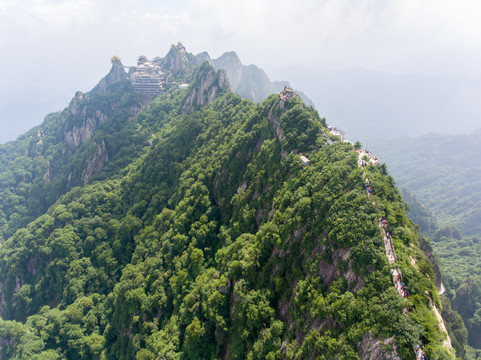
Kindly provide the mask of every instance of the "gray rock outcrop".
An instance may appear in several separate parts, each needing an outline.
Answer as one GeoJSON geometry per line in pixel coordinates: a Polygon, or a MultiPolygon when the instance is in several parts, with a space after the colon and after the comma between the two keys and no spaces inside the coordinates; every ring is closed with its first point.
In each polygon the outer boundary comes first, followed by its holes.
{"type": "Polygon", "coordinates": [[[210,103],[217,97],[223,93],[230,91],[230,88],[226,73],[222,70],[216,71],[205,62],[202,64],[196,77],[194,85],[185,99],[181,108],[181,114],[183,115],[191,113],[197,109],[210,103]]]}
{"type": "Polygon", "coordinates": [[[358,346],[359,350],[359,356],[361,360],[377,360],[381,359],[386,360],[403,360],[397,353],[397,346],[396,348],[394,337],[391,337],[387,339],[374,339],[371,333],[366,333],[362,341],[358,346]]]}
{"type": "Polygon", "coordinates": [[[231,88],[231,89],[236,92],[240,85],[242,80],[243,70],[243,66],[240,60],[235,52],[231,51],[232,52],[227,52],[218,58],[213,60],[213,67],[217,70],[223,69],[227,74],[231,88]]]}
{"type": "MultiPolygon", "coordinates": [[[[271,82],[268,76],[263,69],[255,65],[243,65],[235,52],[231,51],[225,53],[218,58],[210,61],[210,56],[206,53],[201,53],[196,56],[197,59],[203,59],[209,62],[217,70],[223,69],[226,73],[232,90],[240,96],[244,98],[249,99],[257,103],[261,102],[271,94],[281,92],[285,86],[291,87],[288,81],[277,81],[271,82]]],[[[302,92],[296,90],[304,102],[309,106],[314,106],[314,103],[302,92]]]]}
{"type": "Polygon", "coordinates": [[[120,60],[113,60],[111,69],[109,73],[104,77],[100,81],[91,91],[91,93],[100,92],[106,92],[107,87],[123,79],[128,78],[128,76],[120,60]]]}
{"type": "Polygon", "coordinates": [[[435,255],[434,252],[433,248],[430,242],[425,238],[421,236],[420,236],[418,241],[420,249],[424,252],[424,254],[428,259],[430,261],[431,265],[433,271],[436,276],[436,286],[440,289],[441,289],[442,283],[442,276],[440,268],[435,255]]]}
{"type": "Polygon", "coordinates": [[[88,180],[92,175],[100,172],[105,164],[107,163],[109,159],[105,144],[103,139],[101,144],[96,144],[97,148],[91,160],[87,164],[82,173],[81,180],[84,185],[87,184],[88,180]]]}
{"type": "Polygon", "coordinates": [[[84,143],[92,136],[98,125],[106,121],[108,117],[99,110],[95,110],[91,116],[87,117],[87,105],[83,101],[84,99],[88,99],[88,96],[78,92],[72,101],[71,110],[71,114],[74,115],[80,114],[82,120],[79,125],[74,126],[72,129],[65,132],[64,140],[70,149],[74,150],[80,145],[84,143]]]}
{"type": "Polygon", "coordinates": [[[197,53],[196,58],[197,64],[201,64],[202,62],[207,61],[207,62],[210,66],[214,66],[213,63],[212,59],[211,59],[209,54],[206,52],[202,52],[198,54],[197,53]]]}
{"type": "Polygon", "coordinates": [[[177,75],[182,74],[187,69],[189,61],[187,52],[184,46],[180,42],[176,45],[172,45],[169,51],[163,60],[163,69],[171,72],[172,74],[177,75]]]}

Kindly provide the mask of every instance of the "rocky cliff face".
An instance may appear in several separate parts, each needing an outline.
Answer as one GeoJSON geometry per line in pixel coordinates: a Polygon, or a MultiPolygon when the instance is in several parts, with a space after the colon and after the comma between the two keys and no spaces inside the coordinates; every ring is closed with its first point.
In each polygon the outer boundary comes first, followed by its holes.
{"type": "MultiPolygon", "coordinates": [[[[70,189],[81,184],[87,184],[88,180],[92,175],[100,172],[109,159],[105,141],[101,138],[92,139],[101,126],[108,126],[109,121],[114,121],[115,113],[122,112],[129,118],[134,117],[145,104],[139,96],[129,97],[129,91],[133,91],[131,84],[124,80],[124,72],[120,62],[113,62],[112,70],[107,76],[103,78],[93,90],[87,93],[77,92],[70,104],[66,121],[64,125],[63,137],[65,145],[62,156],[66,159],[83,156],[78,154],[88,150],[89,155],[83,157],[83,166],[70,171],[65,189],[70,189]],[[82,145],[92,140],[95,142],[82,149],[82,145]],[[110,102],[106,107],[106,101],[110,102]]],[[[49,163],[45,165],[46,171],[43,178],[44,183],[49,183],[58,171],[60,165],[56,163],[49,163]]]]}
{"type": "MultiPolygon", "coordinates": [[[[243,65],[235,52],[226,52],[220,57],[211,61],[207,53],[202,53],[197,55],[197,59],[202,59],[208,61],[217,70],[221,69],[225,70],[232,90],[242,97],[256,102],[261,102],[270,94],[282,91],[285,86],[291,87],[288,81],[277,81],[271,82],[264,70],[254,65],[243,65]]],[[[314,106],[313,102],[302,92],[296,90],[304,102],[309,106],[314,106]]]]}
{"type": "Polygon", "coordinates": [[[274,87],[267,75],[263,70],[255,65],[243,66],[242,81],[240,85],[237,90],[237,93],[242,97],[251,99],[255,102],[260,102],[264,99],[270,94],[276,92],[274,87]]]}
{"type": "Polygon", "coordinates": [[[177,75],[181,74],[185,72],[188,66],[189,62],[188,55],[184,46],[180,42],[176,45],[172,45],[171,48],[163,60],[163,66],[164,70],[169,70],[172,74],[177,75]]]}
{"type": "Polygon", "coordinates": [[[209,65],[214,67],[212,60],[207,52],[202,52],[196,55],[196,57],[197,63],[200,64],[206,60],[209,65]]]}
{"type": "Polygon", "coordinates": [[[109,158],[104,141],[102,140],[101,144],[96,144],[96,150],[93,156],[89,161],[84,169],[82,173],[81,179],[83,184],[86,185],[89,179],[92,175],[100,172],[105,164],[108,162],[109,158]]]}
{"type": "Polygon", "coordinates": [[[440,289],[441,289],[442,283],[442,276],[441,271],[437,262],[436,255],[435,257],[434,251],[430,243],[424,237],[420,236],[419,239],[419,245],[420,249],[424,252],[424,255],[429,259],[433,271],[436,276],[436,286],[440,289]]]}
{"type": "Polygon", "coordinates": [[[227,52],[217,59],[213,59],[213,65],[216,70],[220,70],[221,69],[225,71],[228,77],[231,88],[233,91],[237,91],[241,83],[242,79],[243,70],[243,66],[240,60],[235,52],[227,52]]]}
{"type": "Polygon", "coordinates": [[[73,150],[77,148],[80,145],[84,143],[92,136],[98,125],[106,121],[108,117],[99,110],[95,110],[91,116],[87,116],[87,106],[89,98],[89,95],[78,92],[72,102],[70,111],[72,116],[79,114],[82,120],[80,124],[75,126],[70,130],[66,131],[64,140],[68,147],[73,150]]]}
{"type": "Polygon", "coordinates": [[[395,344],[394,337],[386,339],[377,339],[373,338],[372,334],[368,333],[364,336],[362,343],[359,344],[359,356],[361,360],[375,360],[379,359],[390,360],[402,360],[397,353],[397,348],[395,344]]]}
{"type": "Polygon", "coordinates": [[[274,114],[272,110],[268,112],[268,119],[270,123],[271,123],[274,130],[279,141],[282,142],[285,138],[284,132],[283,131],[280,126],[280,115],[278,114],[274,114]]]}
{"type": "Polygon", "coordinates": [[[13,345],[13,338],[11,337],[7,338],[0,338],[0,360],[3,360],[4,358],[2,355],[3,349],[13,345]]]}
{"type": "Polygon", "coordinates": [[[5,296],[4,285],[2,284],[0,284],[0,317],[3,317],[3,314],[6,308],[6,301],[5,296]]]}
{"type": "Polygon", "coordinates": [[[183,115],[191,113],[197,109],[210,103],[218,96],[223,93],[230,91],[230,88],[226,73],[221,70],[216,72],[213,68],[206,63],[204,63],[200,68],[195,81],[194,85],[185,99],[181,108],[181,112],[183,115]]]}
{"type": "Polygon", "coordinates": [[[107,87],[119,81],[128,77],[128,75],[125,71],[124,67],[120,61],[112,61],[112,66],[110,72],[103,78],[100,81],[95,88],[91,90],[91,93],[102,92],[106,91],[107,87]]]}

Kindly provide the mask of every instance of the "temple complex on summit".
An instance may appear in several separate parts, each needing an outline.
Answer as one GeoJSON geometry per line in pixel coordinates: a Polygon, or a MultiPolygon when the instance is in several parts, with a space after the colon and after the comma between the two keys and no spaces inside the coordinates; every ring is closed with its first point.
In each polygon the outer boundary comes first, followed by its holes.
{"type": "Polygon", "coordinates": [[[150,95],[154,96],[158,94],[162,89],[164,78],[160,66],[159,62],[150,61],[144,55],[138,57],[137,66],[131,66],[128,73],[133,86],[135,91],[140,94],[146,95],[150,95]]]}
{"type": "Polygon", "coordinates": [[[114,55],[111,59],[112,64],[116,64],[120,66],[125,70],[128,70],[128,75],[135,91],[139,94],[152,96],[156,96],[162,90],[164,82],[164,75],[160,66],[160,62],[157,58],[152,61],[141,55],[137,60],[137,66],[123,66],[119,57],[114,55]]]}
{"type": "Polygon", "coordinates": [[[296,91],[291,88],[287,86],[285,86],[283,91],[280,94],[280,98],[285,101],[288,101],[293,99],[294,98],[298,97],[298,95],[296,91]]]}

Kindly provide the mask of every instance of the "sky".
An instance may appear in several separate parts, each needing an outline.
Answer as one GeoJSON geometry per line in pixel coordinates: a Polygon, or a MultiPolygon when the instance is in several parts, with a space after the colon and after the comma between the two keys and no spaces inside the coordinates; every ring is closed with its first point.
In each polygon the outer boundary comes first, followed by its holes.
{"type": "Polygon", "coordinates": [[[474,0],[247,0],[240,1],[214,0],[0,0],[0,65],[2,72],[0,87],[0,106],[25,99],[39,103],[52,102],[56,106],[67,105],[76,90],[88,91],[108,72],[112,55],[118,55],[126,66],[134,63],[141,53],[147,57],[164,56],[173,42],[182,41],[187,50],[195,54],[206,50],[214,59],[226,51],[235,50],[244,64],[255,64],[269,70],[301,66],[317,71],[354,68],[362,68],[399,74],[421,74],[429,76],[441,76],[481,78],[481,2],[474,0]]]}

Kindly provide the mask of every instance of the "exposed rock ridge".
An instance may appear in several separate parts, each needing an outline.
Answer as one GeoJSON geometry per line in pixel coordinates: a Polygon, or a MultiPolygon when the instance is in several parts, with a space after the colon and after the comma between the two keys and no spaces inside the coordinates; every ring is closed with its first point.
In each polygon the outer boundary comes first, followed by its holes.
{"type": "Polygon", "coordinates": [[[231,88],[231,89],[236,92],[240,85],[242,80],[243,70],[243,66],[235,51],[225,53],[218,58],[213,60],[213,67],[217,70],[223,69],[227,74],[231,88]]]}
{"type": "Polygon", "coordinates": [[[201,64],[202,62],[207,61],[210,66],[214,67],[213,62],[208,53],[204,51],[196,55],[196,58],[197,64],[201,64]]]}
{"type": "MultiPolygon", "coordinates": [[[[218,58],[212,60],[206,51],[195,56],[199,64],[203,60],[208,61],[216,70],[225,69],[232,90],[242,97],[257,102],[261,102],[271,94],[282,91],[285,86],[292,87],[287,81],[271,81],[263,69],[255,65],[243,65],[235,52],[231,51],[225,53],[218,58]]],[[[314,106],[314,103],[302,92],[296,90],[304,102],[309,106],[314,106]]]]}
{"type": "Polygon", "coordinates": [[[430,261],[431,265],[433,271],[436,276],[436,285],[440,290],[442,286],[442,275],[433,250],[431,245],[423,236],[419,237],[419,245],[420,249],[424,252],[424,254],[428,259],[430,261]]]}
{"type": "Polygon", "coordinates": [[[107,150],[106,149],[105,142],[102,140],[101,144],[96,144],[97,146],[96,151],[91,160],[87,164],[82,173],[81,179],[83,184],[87,184],[88,180],[92,175],[100,172],[105,164],[107,163],[109,159],[107,150]]]}
{"type": "Polygon", "coordinates": [[[80,110],[78,104],[83,98],[83,94],[78,93],[73,101],[73,105],[70,112],[74,115],[80,112],[81,116],[83,120],[80,125],[74,127],[70,130],[66,132],[64,138],[65,142],[70,149],[76,149],[80,145],[84,143],[92,136],[98,125],[106,121],[108,116],[96,109],[92,117],[87,117],[86,113],[87,109],[87,105],[85,103],[80,110]]]}
{"type": "Polygon", "coordinates": [[[120,60],[112,60],[112,66],[109,73],[104,77],[100,81],[91,91],[91,93],[101,92],[105,92],[108,87],[113,84],[123,79],[128,78],[128,76],[120,60]]]}
{"type": "Polygon", "coordinates": [[[184,46],[180,42],[176,45],[173,43],[169,51],[165,57],[162,61],[163,69],[171,72],[172,74],[177,75],[182,74],[187,68],[189,63],[188,54],[184,46]]]}
{"type": "Polygon", "coordinates": [[[445,325],[444,320],[436,306],[430,298],[430,305],[432,308],[434,312],[440,328],[441,330],[446,336],[445,340],[443,342],[443,347],[447,349],[449,351],[454,355],[454,351],[452,346],[452,342],[448,332],[445,325]]]}
{"type": "Polygon", "coordinates": [[[9,336],[7,340],[7,338],[0,338],[0,360],[2,360],[4,359],[2,355],[4,347],[5,348],[13,346],[14,340],[12,336],[9,336]]]}
{"type": "Polygon", "coordinates": [[[188,95],[186,97],[181,108],[181,115],[189,114],[201,107],[209,104],[216,99],[215,98],[224,93],[230,91],[230,88],[226,73],[222,70],[216,71],[205,61],[200,67],[196,77],[188,95]]]}
{"type": "Polygon", "coordinates": [[[277,137],[280,142],[282,142],[285,138],[284,132],[280,126],[280,116],[277,115],[273,113],[272,109],[271,109],[268,114],[268,119],[270,123],[271,123],[273,127],[277,137]]]}
{"type": "Polygon", "coordinates": [[[0,283],[0,318],[2,318],[5,310],[6,308],[6,303],[5,296],[4,285],[0,283]]]}
{"type": "Polygon", "coordinates": [[[381,359],[388,360],[402,360],[397,353],[397,349],[395,343],[394,336],[387,339],[374,339],[371,333],[367,333],[364,337],[362,342],[358,345],[359,349],[359,356],[361,360],[377,360],[381,359]]]}

